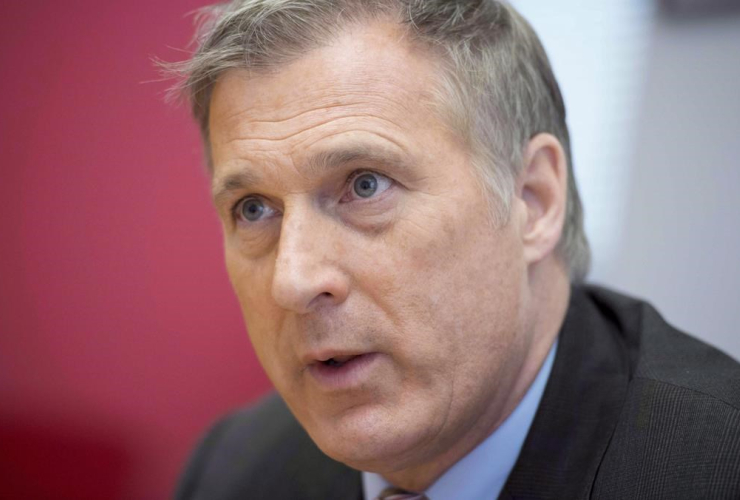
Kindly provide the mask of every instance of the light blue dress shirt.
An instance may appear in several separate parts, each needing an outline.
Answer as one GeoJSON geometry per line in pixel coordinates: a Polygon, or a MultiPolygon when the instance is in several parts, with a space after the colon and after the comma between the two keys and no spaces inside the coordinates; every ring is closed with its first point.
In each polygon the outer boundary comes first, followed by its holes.
{"type": "MultiPolygon", "coordinates": [[[[551,371],[557,347],[557,339],[551,348],[537,376],[520,403],[508,418],[485,440],[442,475],[425,493],[430,500],[492,500],[498,497],[517,459],[538,407],[551,371]]],[[[390,484],[377,473],[362,472],[362,478],[365,500],[373,500],[390,484]]]]}

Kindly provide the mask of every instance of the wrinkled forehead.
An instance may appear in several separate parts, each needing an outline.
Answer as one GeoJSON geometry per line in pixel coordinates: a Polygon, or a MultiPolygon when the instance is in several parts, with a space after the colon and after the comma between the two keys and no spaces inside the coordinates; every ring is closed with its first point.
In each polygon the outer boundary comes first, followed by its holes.
{"type": "Polygon", "coordinates": [[[384,22],[370,25],[357,25],[349,27],[325,45],[314,49],[286,63],[266,68],[228,70],[219,77],[210,100],[209,127],[211,140],[229,140],[229,136],[244,132],[243,128],[251,122],[280,121],[311,111],[330,113],[332,107],[344,104],[379,108],[384,106],[393,107],[399,113],[407,116],[419,106],[433,113],[440,110],[440,74],[443,70],[441,60],[409,39],[405,29],[396,24],[384,22]]]}

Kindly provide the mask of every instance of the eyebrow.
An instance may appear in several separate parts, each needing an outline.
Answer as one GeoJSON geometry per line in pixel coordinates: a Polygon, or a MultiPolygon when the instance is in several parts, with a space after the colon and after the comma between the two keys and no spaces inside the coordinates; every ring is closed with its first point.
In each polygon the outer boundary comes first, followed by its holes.
{"type": "Polygon", "coordinates": [[[388,148],[362,144],[357,144],[346,147],[321,151],[310,157],[307,163],[307,170],[309,174],[319,175],[337,168],[341,166],[353,163],[365,163],[384,166],[399,169],[407,169],[410,167],[409,163],[401,154],[388,148]]]}
{"type": "Polygon", "coordinates": [[[222,200],[227,199],[231,196],[231,193],[241,191],[245,189],[249,186],[255,185],[260,182],[260,176],[253,172],[245,170],[229,174],[222,179],[216,179],[212,185],[212,195],[215,205],[220,205],[222,200]]]}
{"type": "MultiPolygon", "coordinates": [[[[410,162],[401,154],[389,148],[363,144],[355,144],[339,148],[320,151],[309,157],[305,165],[305,173],[311,176],[320,176],[328,171],[334,170],[341,166],[353,163],[362,163],[376,165],[382,165],[388,168],[406,170],[410,168],[410,162]]],[[[248,190],[252,186],[258,185],[261,181],[261,177],[258,172],[244,170],[227,175],[221,179],[216,179],[212,187],[214,202],[218,205],[221,200],[229,198],[232,192],[248,190]]]]}

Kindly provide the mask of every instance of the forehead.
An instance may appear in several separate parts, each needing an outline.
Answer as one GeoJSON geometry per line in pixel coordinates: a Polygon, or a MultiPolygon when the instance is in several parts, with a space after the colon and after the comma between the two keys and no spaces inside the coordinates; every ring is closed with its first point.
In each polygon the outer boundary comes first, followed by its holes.
{"type": "MultiPolygon", "coordinates": [[[[258,68],[251,70],[227,70],[225,77],[221,77],[214,88],[214,98],[218,97],[228,81],[233,79],[235,73],[240,74],[243,82],[249,82],[249,105],[256,107],[269,107],[277,104],[288,105],[297,97],[313,97],[320,90],[315,87],[318,82],[352,91],[382,91],[403,90],[410,92],[418,92],[431,83],[425,79],[434,73],[434,60],[423,53],[418,43],[412,44],[400,26],[387,23],[376,23],[369,25],[360,25],[348,27],[327,44],[312,50],[290,62],[269,68],[258,68]],[[264,83],[268,83],[270,88],[264,88],[264,83]]],[[[211,102],[211,115],[218,114],[218,102],[211,102]]]]}
{"type": "Polygon", "coordinates": [[[396,128],[408,133],[423,113],[427,122],[436,107],[435,91],[439,69],[436,61],[407,39],[396,25],[380,24],[353,27],[342,33],[325,46],[311,51],[296,60],[269,70],[251,71],[238,69],[226,72],[216,84],[212,95],[209,126],[215,166],[219,164],[222,147],[245,139],[267,141],[300,139],[301,133],[320,124],[351,117],[361,126],[362,121],[371,118],[385,120],[389,129],[396,128]]]}

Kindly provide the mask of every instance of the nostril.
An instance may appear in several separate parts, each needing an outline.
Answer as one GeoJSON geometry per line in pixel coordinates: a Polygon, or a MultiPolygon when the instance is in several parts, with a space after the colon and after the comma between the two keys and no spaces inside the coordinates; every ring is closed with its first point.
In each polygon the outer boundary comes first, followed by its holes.
{"type": "Polygon", "coordinates": [[[309,305],[309,307],[324,304],[334,303],[334,296],[331,292],[322,292],[317,294],[314,298],[309,305]]]}

